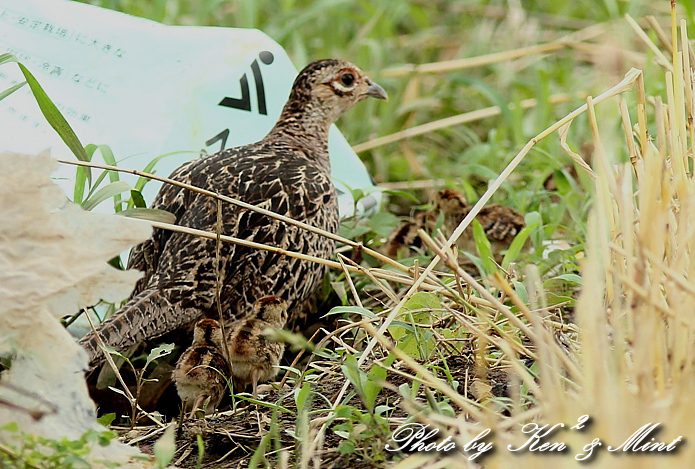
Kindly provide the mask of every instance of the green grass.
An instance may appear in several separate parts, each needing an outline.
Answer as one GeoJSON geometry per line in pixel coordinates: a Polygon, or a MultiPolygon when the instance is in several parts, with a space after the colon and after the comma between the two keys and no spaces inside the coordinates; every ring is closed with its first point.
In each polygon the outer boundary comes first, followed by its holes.
{"type": "MultiPolygon", "coordinates": [[[[338,122],[342,132],[352,144],[451,116],[495,105],[503,107],[533,97],[541,103],[532,111],[506,111],[500,116],[404,140],[405,149],[397,142],[361,154],[376,182],[407,181],[413,179],[444,179],[447,186],[466,187],[480,195],[488,181],[494,177],[529,138],[583,102],[579,97],[558,106],[544,103],[551,94],[581,92],[595,95],[604,89],[610,77],[592,63],[577,59],[577,53],[569,48],[551,54],[416,78],[411,76],[381,77],[382,71],[403,64],[416,64],[488,54],[556,39],[595,22],[620,21],[618,28],[626,28],[620,17],[627,12],[635,17],[656,12],[647,1],[585,0],[576,2],[524,1],[524,11],[507,12],[507,1],[385,1],[381,2],[338,0],[314,1],[219,1],[163,0],[148,2],[129,0],[93,0],[89,3],[173,25],[205,25],[261,29],[285,48],[297,67],[324,56],[348,59],[371,73],[388,91],[391,99],[388,103],[363,103],[338,122]],[[413,152],[418,164],[409,163],[403,152],[413,152]]],[[[551,169],[559,169],[568,160],[555,137],[539,144],[493,201],[508,204],[521,211],[550,210],[538,188],[551,169]]],[[[390,212],[407,213],[408,201],[394,197],[390,212]]],[[[580,210],[584,196],[568,202],[567,212],[580,210]]],[[[587,128],[574,129],[573,135],[589,135],[587,128]]],[[[622,64],[619,73],[626,72],[628,64],[622,64]]],[[[569,141],[575,148],[585,142],[569,141]]],[[[426,202],[426,194],[415,194],[426,202]]],[[[543,212],[544,218],[558,218],[543,212]]],[[[693,11],[687,11],[691,24],[693,11]]]]}

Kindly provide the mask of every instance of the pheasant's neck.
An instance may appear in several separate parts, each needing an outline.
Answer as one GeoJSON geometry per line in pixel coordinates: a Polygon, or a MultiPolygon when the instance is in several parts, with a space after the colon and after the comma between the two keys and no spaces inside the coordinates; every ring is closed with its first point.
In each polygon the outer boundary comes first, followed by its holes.
{"type": "Polygon", "coordinates": [[[328,145],[329,129],[334,119],[326,114],[321,107],[312,101],[300,103],[291,99],[285,106],[277,122],[266,138],[280,139],[291,144],[296,145],[310,156],[315,157],[329,168],[328,155],[328,145]]]}

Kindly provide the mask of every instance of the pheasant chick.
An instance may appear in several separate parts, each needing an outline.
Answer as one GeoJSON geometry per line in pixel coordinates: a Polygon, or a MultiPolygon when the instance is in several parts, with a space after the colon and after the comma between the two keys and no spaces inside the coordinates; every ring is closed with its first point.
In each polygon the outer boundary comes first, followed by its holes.
{"type": "Polygon", "coordinates": [[[245,318],[232,324],[227,339],[230,356],[233,383],[235,392],[242,392],[248,383],[252,383],[253,397],[257,398],[257,386],[259,382],[268,381],[277,375],[277,367],[284,352],[285,344],[270,341],[267,335],[267,329],[280,329],[285,326],[287,319],[287,302],[276,296],[266,296],[256,301],[251,314],[245,318]]]}
{"type": "MultiPolygon", "coordinates": [[[[497,204],[492,204],[483,207],[475,218],[481,224],[486,236],[490,242],[492,251],[497,261],[501,261],[501,252],[507,249],[518,233],[524,228],[525,224],[523,215],[511,208],[497,204]]],[[[433,201],[434,209],[444,214],[444,225],[447,235],[451,235],[460,223],[472,208],[466,201],[463,195],[452,189],[444,189],[436,193],[433,201]]],[[[475,252],[476,248],[471,227],[469,225],[458,239],[457,246],[464,251],[475,252]]]]}
{"type": "Polygon", "coordinates": [[[211,413],[217,406],[224,395],[229,374],[229,367],[223,353],[223,337],[220,324],[214,319],[201,319],[195,325],[192,344],[180,357],[172,374],[178,394],[182,402],[182,414],[189,409],[191,417],[207,401],[206,413],[211,413]]]}

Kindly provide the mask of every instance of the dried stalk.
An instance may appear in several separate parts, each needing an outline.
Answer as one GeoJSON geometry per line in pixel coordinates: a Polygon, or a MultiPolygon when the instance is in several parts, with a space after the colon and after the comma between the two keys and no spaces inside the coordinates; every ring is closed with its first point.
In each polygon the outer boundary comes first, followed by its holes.
{"type": "Polygon", "coordinates": [[[245,209],[259,213],[311,232],[350,246],[402,271],[407,272],[408,268],[390,258],[359,243],[321,229],[308,224],[285,216],[247,203],[242,201],[195,186],[171,179],[133,169],[121,168],[116,166],[80,161],[74,161],[58,159],[58,163],[122,172],[144,177],[190,190],[196,192],[227,202],[245,209]]]}
{"type": "Polygon", "coordinates": [[[547,43],[536,45],[469,58],[464,58],[417,65],[411,64],[385,69],[379,75],[385,77],[400,77],[412,74],[435,73],[440,73],[495,64],[533,55],[543,54],[566,48],[568,43],[572,42],[583,41],[597,37],[606,31],[608,25],[602,24],[596,24],[547,43]]]}
{"type": "MultiPolygon", "coordinates": [[[[392,134],[370,140],[353,146],[353,150],[357,153],[359,153],[402,140],[425,134],[446,128],[500,115],[502,112],[499,106],[493,106],[433,121],[406,129],[392,134]]],[[[556,104],[569,101],[572,97],[563,93],[552,95],[548,98],[549,103],[556,104]]],[[[534,108],[537,104],[537,100],[533,99],[520,100],[519,106],[523,109],[534,108]]]]}

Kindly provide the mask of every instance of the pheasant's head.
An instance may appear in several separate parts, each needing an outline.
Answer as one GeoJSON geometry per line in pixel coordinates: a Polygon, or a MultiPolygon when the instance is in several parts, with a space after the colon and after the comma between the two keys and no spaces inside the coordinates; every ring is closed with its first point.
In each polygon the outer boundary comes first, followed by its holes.
{"type": "Polygon", "coordinates": [[[387,95],[383,88],[371,80],[357,67],[349,62],[333,59],[326,59],[313,62],[306,66],[298,75],[294,82],[289,98],[278,123],[292,124],[300,124],[303,131],[325,133],[327,138],[328,127],[355,104],[368,97],[373,97],[386,100],[387,95]]]}
{"type": "Polygon", "coordinates": [[[288,317],[286,301],[276,296],[266,296],[256,301],[254,308],[254,316],[268,323],[273,327],[279,329],[285,326],[288,317]]]}
{"type": "Polygon", "coordinates": [[[459,213],[468,206],[465,197],[457,191],[453,189],[445,189],[437,192],[433,198],[433,205],[436,210],[448,214],[454,214],[459,213]]]}
{"type": "Polygon", "coordinates": [[[199,346],[204,345],[213,346],[221,349],[223,338],[221,327],[217,320],[211,319],[201,319],[195,325],[193,337],[193,346],[199,346]]]}

